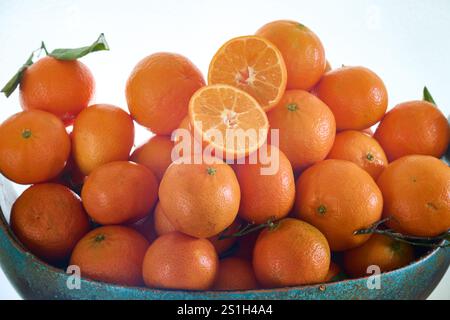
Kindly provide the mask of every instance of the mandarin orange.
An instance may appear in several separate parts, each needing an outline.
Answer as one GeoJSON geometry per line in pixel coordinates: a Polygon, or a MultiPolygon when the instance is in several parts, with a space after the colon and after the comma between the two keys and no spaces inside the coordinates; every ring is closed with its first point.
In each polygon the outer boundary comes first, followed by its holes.
{"type": "Polygon", "coordinates": [[[161,236],[152,243],[146,252],[143,265],[143,275],[146,285],[150,287],[174,289],[199,290],[206,290],[211,288],[216,278],[219,263],[217,254],[212,244],[206,239],[199,239],[177,232],[172,232],[161,236]]]}
{"type": "Polygon", "coordinates": [[[244,91],[228,85],[217,84],[204,87],[198,90],[192,97],[189,104],[189,114],[190,122],[194,132],[194,138],[201,140],[210,147],[211,154],[219,158],[231,160],[244,157],[257,150],[266,142],[269,126],[266,114],[259,104],[254,98],[244,91]]]}
{"type": "Polygon", "coordinates": [[[149,169],[142,165],[126,161],[118,161],[105,164],[95,169],[87,178],[83,186],[81,194],[84,207],[92,219],[98,223],[103,224],[119,224],[136,222],[151,213],[157,200],[158,184],[156,177],[149,169]]]}
{"type": "Polygon", "coordinates": [[[91,231],[79,241],[72,253],[70,264],[78,266],[82,276],[90,279],[127,286],[143,286],[142,268],[144,257],[149,244],[147,240],[138,232],[131,228],[122,226],[104,226],[91,231]]]}
{"type": "Polygon", "coordinates": [[[343,131],[337,134],[332,148],[327,157],[329,159],[339,159],[351,161],[366,171],[376,180],[378,177],[388,164],[388,161],[383,150],[377,141],[366,133],[361,131],[347,130],[349,131],[343,131]]]}
{"type": "Polygon", "coordinates": [[[259,283],[267,288],[272,288],[290,286],[319,283],[324,281],[328,273],[330,262],[330,249],[326,237],[317,229],[308,223],[295,219],[287,218],[279,221],[277,226],[272,229],[266,229],[261,232],[256,242],[253,254],[253,265],[256,277],[259,283]]]}
{"type": "Polygon", "coordinates": [[[392,219],[388,222],[389,227],[399,232],[417,236],[434,237],[450,229],[450,168],[444,162],[431,156],[417,155],[411,155],[397,159],[388,166],[379,177],[377,181],[384,199],[383,217],[392,219]]]}
{"type": "Polygon", "coordinates": [[[143,144],[136,148],[130,156],[130,160],[143,165],[150,169],[155,175],[160,182],[167,168],[172,162],[172,151],[174,144],[169,136],[156,136],[158,135],[152,137],[143,144]]]}
{"type": "Polygon", "coordinates": [[[61,119],[66,125],[70,125],[79,112],[88,106],[93,97],[95,84],[93,76],[87,66],[80,61],[76,60],[59,60],[49,56],[42,58],[26,69],[20,83],[20,102],[24,110],[38,109],[52,113],[61,119]]]}
{"type": "Polygon", "coordinates": [[[287,74],[286,67],[280,51],[270,42],[261,37],[255,36],[242,36],[230,40],[223,45],[214,56],[210,64],[208,74],[208,84],[226,84],[234,86],[248,93],[255,98],[264,110],[270,110],[281,98],[286,88],[287,74]]]}
{"type": "Polygon", "coordinates": [[[372,71],[363,67],[344,67],[330,71],[323,76],[315,89],[315,92],[319,99],[326,103],[332,111],[336,120],[336,126],[338,130],[362,130],[370,127],[380,121],[386,111],[388,103],[388,96],[386,88],[380,77],[372,71]]]}
{"type": "Polygon", "coordinates": [[[167,218],[178,231],[200,238],[207,238],[218,234],[232,224],[238,213],[240,198],[240,188],[236,177],[231,167],[218,158],[204,158],[200,164],[189,163],[190,159],[182,158],[175,162],[167,169],[159,187],[159,196],[160,204],[167,218]]]}
{"type": "Polygon", "coordinates": [[[371,274],[367,269],[371,266],[375,266],[379,267],[381,272],[385,272],[397,269],[407,265],[414,260],[414,248],[409,244],[398,241],[383,235],[375,234],[365,243],[363,245],[345,252],[344,253],[344,265],[346,273],[347,273],[353,277],[363,277],[371,274]]]}
{"type": "Polygon", "coordinates": [[[72,135],[73,157],[77,166],[84,175],[89,175],[93,170],[101,165],[114,161],[123,161],[128,160],[130,152],[134,142],[134,124],[129,114],[118,107],[107,104],[98,104],[89,107],[81,112],[75,120],[72,135]]]}
{"type": "Polygon", "coordinates": [[[61,120],[51,113],[39,110],[30,110],[17,113],[6,120],[0,125],[0,173],[16,183],[23,184],[31,184],[45,182],[51,180],[62,172],[69,157],[71,146],[70,139],[61,120]]]}
{"type": "Polygon", "coordinates": [[[378,141],[385,151],[389,161],[393,161],[403,156],[415,154],[430,155],[438,158],[442,156],[446,151],[450,141],[450,127],[445,117],[439,109],[431,103],[424,101],[413,101],[400,104],[388,112],[384,117],[378,127],[374,135],[375,139],[378,141]]]}
{"type": "Polygon", "coordinates": [[[280,20],[271,22],[265,25],[256,32],[256,35],[260,36],[269,40],[280,50],[287,68],[287,89],[297,89],[310,90],[321,79],[326,67],[326,61],[324,48],[320,40],[314,32],[304,25],[294,21],[280,20]]]}
{"type": "Polygon", "coordinates": [[[370,235],[354,235],[355,231],[367,227],[381,219],[383,204],[383,199],[380,189],[368,173],[350,161],[330,159],[320,162],[306,170],[297,181],[297,191],[295,211],[297,217],[317,227],[326,236],[332,251],[341,251],[357,247],[369,239],[370,235]]]}
{"type": "Polygon", "coordinates": [[[89,231],[90,227],[88,216],[84,210],[79,197],[65,186],[52,183],[43,183],[34,185],[25,190],[17,199],[14,204],[11,211],[11,227],[18,239],[33,253],[44,260],[51,263],[56,263],[63,262],[70,257],[71,252],[79,240],[89,231]]]}
{"type": "Polygon", "coordinates": [[[151,55],[141,60],[133,70],[126,84],[126,97],[129,110],[133,118],[140,124],[149,129],[156,134],[163,135],[170,135],[180,122],[187,115],[189,100],[194,92],[206,84],[201,73],[195,65],[184,56],[178,54],[163,52],[159,52],[151,55]]]}
{"type": "Polygon", "coordinates": [[[218,273],[216,279],[212,288],[214,290],[246,290],[257,289],[258,285],[253,269],[252,264],[247,260],[231,257],[220,260],[218,269],[218,273]]]}
{"type": "MultiPolygon", "coordinates": [[[[271,129],[278,129],[279,135],[279,148],[287,157],[291,163],[294,170],[299,172],[318,161],[325,159],[333,144],[335,137],[336,126],[333,114],[327,106],[315,96],[303,90],[288,90],[275,108],[268,113],[269,122],[271,129]]],[[[275,143],[272,138],[270,135],[270,143],[275,143]]]]}
{"type": "Polygon", "coordinates": [[[251,159],[246,159],[245,164],[233,164],[233,168],[240,186],[241,194],[241,198],[239,210],[239,216],[243,219],[249,222],[259,224],[267,222],[269,220],[278,220],[287,216],[293,206],[295,198],[295,182],[292,167],[287,157],[277,147],[270,145],[266,145],[267,151],[263,154],[259,153],[257,156],[256,163],[250,163],[251,159]]]}

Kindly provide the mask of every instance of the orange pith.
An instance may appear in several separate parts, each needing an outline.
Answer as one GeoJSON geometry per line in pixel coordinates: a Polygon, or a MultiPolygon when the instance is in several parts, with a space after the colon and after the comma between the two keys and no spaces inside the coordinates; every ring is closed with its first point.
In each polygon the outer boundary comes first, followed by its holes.
{"type": "Polygon", "coordinates": [[[208,75],[208,84],[229,84],[247,92],[257,100],[263,109],[267,111],[277,104],[285,91],[287,79],[287,73],[285,64],[280,51],[270,42],[259,36],[242,36],[230,40],[223,45],[217,52],[210,63],[208,75]]]}
{"type": "Polygon", "coordinates": [[[192,96],[189,106],[189,117],[195,133],[198,135],[216,151],[224,155],[236,158],[245,156],[259,149],[266,140],[269,126],[267,116],[256,100],[247,93],[228,85],[212,85],[201,88],[192,96]]]}

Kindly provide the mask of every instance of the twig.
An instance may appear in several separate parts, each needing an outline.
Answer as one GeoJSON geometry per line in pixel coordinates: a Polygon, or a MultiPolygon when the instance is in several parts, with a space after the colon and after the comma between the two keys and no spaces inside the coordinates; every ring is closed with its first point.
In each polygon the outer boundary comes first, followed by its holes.
{"type": "Polygon", "coordinates": [[[226,234],[227,230],[227,229],[222,232],[217,240],[221,240],[229,238],[237,237],[241,237],[251,233],[267,227],[268,228],[272,230],[276,228],[278,225],[278,223],[273,221],[274,220],[270,219],[265,223],[261,224],[253,224],[249,223],[245,226],[239,225],[238,230],[237,232],[230,234],[226,234]]]}
{"type": "Polygon", "coordinates": [[[398,241],[410,244],[416,246],[431,247],[436,248],[438,247],[443,248],[450,247],[450,243],[446,242],[442,244],[436,243],[445,240],[450,240],[450,229],[442,234],[435,237],[423,237],[407,235],[402,234],[394,231],[390,229],[380,229],[378,228],[391,219],[391,217],[388,217],[373,224],[365,229],[361,229],[354,232],[355,235],[374,234],[378,234],[387,236],[392,238],[398,241]]]}

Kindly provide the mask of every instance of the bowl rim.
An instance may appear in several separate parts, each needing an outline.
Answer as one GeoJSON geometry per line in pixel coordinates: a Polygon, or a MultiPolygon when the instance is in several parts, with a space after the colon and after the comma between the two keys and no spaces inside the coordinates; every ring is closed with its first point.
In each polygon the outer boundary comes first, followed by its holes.
{"type": "MultiPolygon", "coordinates": [[[[162,294],[171,292],[178,293],[188,293],[195,296],[197,294],[220,294],[247,293],[280,292],[291,291],[306,289],[323,289],[334,285],[343,284],[347,284],[364,280],[368,280],[372,275],[368,275],[364,277],[346,279],[338,281],[296,286],[292,286],[269,289],[233,290],[205,290],[201,291],[191,290],[169,289],[164,289],[141,286],[128,286],[99,281],[82,276],[80,281],[99,286],[104,286],[116,289],[121,289],[136,290],[146,292],[151,292],[157,294],[162,294]]],[[[35,263],[45,268],[54,273],[67,278],[72,275],[67,273],[62,269],[49,264],[32,253],[18,240],[7,221],[1,208],[0,209],[0,232],[4,232],[13,247],[21,253],[29,258],[35,263]]],[[[401,268],[386,272],[381,273],[381,276],[389,276],[412,268],[422,263],[430,258],[440,250],[445,248],[437,247],[428,251],[418,259],[401,268]]],[[[439,244],[443,244],[447,241],[443,240],[439,244]]]]}

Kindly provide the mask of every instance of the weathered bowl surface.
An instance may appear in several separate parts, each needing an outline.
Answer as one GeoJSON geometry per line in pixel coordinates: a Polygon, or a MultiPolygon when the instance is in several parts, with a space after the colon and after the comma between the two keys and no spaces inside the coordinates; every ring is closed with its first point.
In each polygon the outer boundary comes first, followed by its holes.
{"type": "Polygon", "coordinates": [[[119,286],[82,279],[80,289],[69,289],[67,283],[70,278],[64,271],[51,266],[43,262],[27,251],[17,240],[10,229],[3,212],[9,214],[11,206],[16,197],[12,184],[0,175],[0,264],[8,278],[21,296],[26,299],[149,299],[153,300],[162,299],[222,299],[226,300],[235,299],[243,300],[248,299],[424,299],[428,297],[442,278],[450,263],[450,249],[436,249],[424,255],[417,261],[403,268],[390,272],[382,274],[380,278],[381,289],[368,289],[368,278],[355,279],[326,284],[265,290],[217,292],[209,291],[201,292],[161,290],[119,286]]]}

